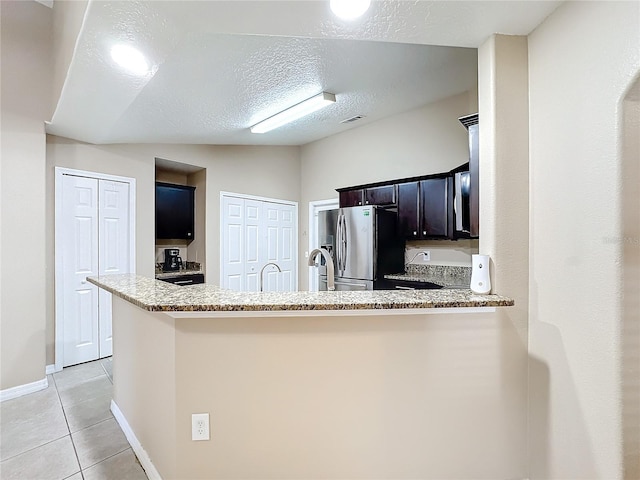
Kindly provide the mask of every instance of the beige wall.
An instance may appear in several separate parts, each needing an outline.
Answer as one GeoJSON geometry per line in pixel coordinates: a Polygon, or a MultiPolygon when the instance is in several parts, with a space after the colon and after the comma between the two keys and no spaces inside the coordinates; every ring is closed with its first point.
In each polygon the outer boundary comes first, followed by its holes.
{"type": "Polygon", "coordinates": [[[175,396],[177,359],[175,353],[175,320],[165,315],[153,314],[131,306],[131,304],[113,295],[113,331],[118,340],[114,342],[113,366],[114,384],[113,399],[135,433],[136,437],[146,451],[154,452],[153,463],[162,474],[164,480],[175,478],[176,458],[176,450],[173,446],[177,434],[175,413],[176,405],[175,396]]]}
{"type": "MultiPolygon", "coordinates": [[[[467,132],[457,119],[464,115],[477,112],[477,92],[473,91],[458,95],[400,114],[375,122],[305,145],[301,147],[301,207],[299,212],[300,252],[308,251],[308,202],[337,198],[336,188],[448,171],[468,161],[469,157],[467,132]]],[[[300,290],[308,289],[308,266],[302,260],[299,264],[300,290]]]]}
{"type": "Polygon", "coordinates": [[[76,41],[82,26],[86,9],[88,4],[88,0],[55,0],[53,3],[53,33],[52,42],[54,63],[53,61],[53,67],[50,87],[52,91],[51,101],[52,99],[51,112],[54,111],[63,88],[74,51],[75,51],[76,41]]]}
{"type": "MultiPolygon", "coordinates": [[[[196,187],[195,194],[195,238],[188,246],[186,258],[190,261],[198,262],[204,265],[206,257],[206,223],[207,219],[206,200],[206,191],[207,170],[201,170],[188,176],[187,183],[192,186],[196,187]]],[[[208,282],[208,277],[204,279],[208,282]]]]}
{"type": "Polygon", "coordinates": [[[1,27],[1,148],[1,194],[0,205],[2,221],[0,254],[2,267],[0,273],[2,287],[0,305],[1,352],[0,363],[0,389],[5,389],[41,380],[45,377],[45,280],[46,274],[44,246],[42,242],[45,232],[45,144],[44,121],[50,115],[51,31],[52,10],[35,2],[1,1],[0,5],[1,27]]]}
{"type": "Polygon", "coordinates": [[[522,413],[513,409],[513,366],[512,345],[521,341],[513,324],[493,314],[397,315],[354,317],[331,315],[321,317],[223,318],[170,319],[166,314],[146,312],[117,298],[114,344],[115,399],[163,478],[254,478],[316,478],[329,479],[362,478],[424,479],[465,478],[474,479],[525,478],[519,451],[521,431],[514,431],[522,413]],[[210,413],[211,441],[192,442],[190,420],[192,413],[210,413]],[[160,374],[155,366],[166,363],[166,355],[174,358],[175,371],[169,366],[160,374]],[[150,398],[164,398],[162,406],[152,405],[153,411],[144,409],[150,398]],[[156,410],[175,403],[175,411],[156,410]]]}
{"type": "Polygon", "coordinates": [[[500,321],[510,325],[518,335],[518,340],[504,345],[510,368],[504,374],[509,377],[508,390],[513,411],[513,441],[511,454],[518,463],[525,478],[527,469],[527,355],[529,238],[528,227],[528,62],[526,37],[494,35],[479,48],[479,77],[478,88],[480,123],[479,132],[480,218],[479,253],[491,256],[492,290],[515,299],[515,306],[507,309],[499,309],[496,315],[500,321]]]}
{"type": "Polygon", "coordinates": [[[640,134],[640,75],[626,96],[622,106],[623,110],[622,167],[620,174],[624,195],[622,201],[622,218],[623,266],[622,279],[623,284],[622,327],[621,337],[622,341],[622,400],[623,444],[625,479],[640,478],[640,380],[640,286],[640,134]]]}
{"type": "Polygon", "coordinates": [[[636,2],[566,2],[529,36],[530,132],[531,143],[530,156],[530,332],[531,478],[621,478],[623,469],[621,372],[622,278],[623,244],[618,240],[625,235],[622,212],[638,201],[623,190],[624,162],[639,162],[638,157],[623,157],[622,97],[640,71],[640,5],[636,2]]]}
{"type": "Polygon", "coordinates": [[[47,364],[54,363],[54,348],[55,330],[54,305],[54,167],[59,166],[109,174],[133,177],[136,181],[136,243],[136,256],[137,274],[153,276],[156,258],[154,214],[155,158],[159,157],[181,163],[186,163],[207,169],[206,175],[193,178],[199,182],[205,181],[206,200],[204,210],[198,217],[199,228],[203,227],[203,215],[206,211],[206,245],[198,250],[198,257],[206,255],[202,261],[205,265],[207,282],[219,284],[219,202],[220,190],[297,201],[299,197],[299,147],[260,147],[152,144],[114,145],[93,145],[53,136],[47,136],[46,226],[47,298],[46,336],[47,364]]]}

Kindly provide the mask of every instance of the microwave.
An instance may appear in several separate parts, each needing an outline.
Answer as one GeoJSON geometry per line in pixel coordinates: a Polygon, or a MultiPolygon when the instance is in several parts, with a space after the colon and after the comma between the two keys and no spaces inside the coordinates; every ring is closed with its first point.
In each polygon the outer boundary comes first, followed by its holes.
{"type": "Polygon", "coordinates": [[[455,233],[470,235],[470,190],[471,182],[470,173],[467,171],[455,173],[454,178],[454,217],[455,233]]]}

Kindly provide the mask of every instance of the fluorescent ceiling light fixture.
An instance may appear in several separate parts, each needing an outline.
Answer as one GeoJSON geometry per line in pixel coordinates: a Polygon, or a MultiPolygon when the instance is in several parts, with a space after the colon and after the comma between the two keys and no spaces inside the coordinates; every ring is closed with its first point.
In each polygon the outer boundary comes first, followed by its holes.
{"type": "Polygon", "coordinates": [[[136,75],[146,75],[149,71],[149,66],[143,54],[139,50],[129,45],[119,44],[112,47],[111,52],[112,59],[121,67],[136,75]]]}
{"type": "Polygon", "coordinates": [[[340,18],[347,20],[351,20],[359,17],[367,11],[370,5],[370,0],[330,0],[330,7],[333,13],[340,18]]]}
{"type": "Polygon", "coordinates": [[[336,102],[335,94],[324,92],[321,93],[299,103],[258,123],[251,127],[251,133],[264,133],[301,118],[331,104],[336,102]]]}

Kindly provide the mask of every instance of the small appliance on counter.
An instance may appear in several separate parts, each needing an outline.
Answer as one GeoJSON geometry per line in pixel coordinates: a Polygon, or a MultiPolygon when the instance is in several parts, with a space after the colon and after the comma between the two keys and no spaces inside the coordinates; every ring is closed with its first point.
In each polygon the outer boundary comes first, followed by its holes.
{"type": "Polygon", "coordinates": [[[163,271],[168,272],[173,271],[177,271],[181,269],[183,264],[182,259],[179,255],[180,254],[179,249],[164,249],[165,260],[163,270],[163,271]]]}
{"type": "Polygon", "coordinates": [[[490,257],[487,255],[472,254],[472,271],[470,287],[471,291],[478,294],[489,294],[491,290],[490,273],[489,269],[490,261],[490,257]]]}

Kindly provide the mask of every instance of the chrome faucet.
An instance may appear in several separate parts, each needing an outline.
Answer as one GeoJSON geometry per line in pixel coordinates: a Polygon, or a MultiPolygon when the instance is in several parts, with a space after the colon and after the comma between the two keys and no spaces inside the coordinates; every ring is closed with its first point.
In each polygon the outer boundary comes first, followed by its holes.
{"type": "Polygon", "coordinates": [[[276,267],[278,271],[278,272],[282,272],[281,268],[275,263],[273,262],[267,262],[262,268],[260,272],[260,281],[259,285],[260,291],[261,293],[263,290],[263,275],[264,271],[267,266],[272,265],[276,267]]]}
{"type": "Polygon", "coordinates": [[[310,252],[308,262],[308,266],[315,266],[315,257],[320,253],[324,259],[327,269],[327,291],[335,291],[334,270],[333,259],[329,251],[324,248],[316,248],[310,252]]]}

